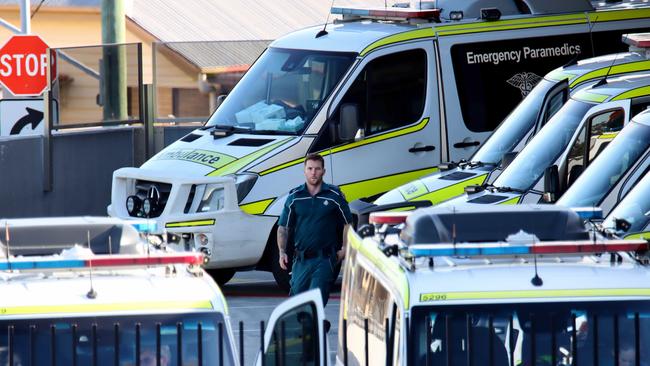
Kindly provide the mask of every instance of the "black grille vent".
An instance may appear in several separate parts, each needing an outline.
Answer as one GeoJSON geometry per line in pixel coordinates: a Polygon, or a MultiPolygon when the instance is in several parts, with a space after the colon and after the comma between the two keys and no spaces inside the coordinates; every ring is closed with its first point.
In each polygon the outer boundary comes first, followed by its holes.
{"type": "Polygon", "coordinates": [[[257,147],[262,146],[270,142],[275,141],[271,139],[262,139],[244,138],[240,138],[229,143],[228,145],[233,146],[242,146],[257,147]]]}
{"type": "Polygon", "coordinates": [[[191,133],[182,138],[181,141],[186,142],[192,142],[196,140],[202,136],[203,135],[191,133]]]}
{"type": "Polygon", "coordinates": [[[485,196],[478,197],[474,199],[467,201],[471,203],[482,204],[490,204],[498,202],[507,198],[509,198],[507,196],[497,195],[483,195],[485,196]]]}
{"type": "Polygon", "coordinates": [[[440,179],[447,180],[455,181],[459,180],[463,180],[470,177],[474,176],[477,174],[458,171],[450,174],[441,176],[440,179]]]}

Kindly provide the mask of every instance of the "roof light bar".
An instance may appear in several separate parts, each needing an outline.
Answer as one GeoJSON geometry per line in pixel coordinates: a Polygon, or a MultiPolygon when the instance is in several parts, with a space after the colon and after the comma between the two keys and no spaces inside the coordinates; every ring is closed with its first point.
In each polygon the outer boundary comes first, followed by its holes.
{"type": "Polygon", "coordinates": [[[640,48],[650,48],[650,33],[636,33],[632,34],[626,34],[622,35],[622,39],[624,43],[628,44],[628,45],[640,48]]]}
{"type": "Polygon", "coordinates": [[[91,258],[77,259],[61,259],[61,257],[45,257],[31,258],[27,257],[15,258],[8,261],[5,259],[0,260],[0,271],[13,270],[45,270],[52,269],[69,270],[90,268],[125,267],[139,267],[156,266],[174,264],[199,265],[203,264],[203,253],[157,253],[149,255],[96,255],[91,258]]]}
{"type": "Polygon", "coordinates": [[[414,255],[420,257],[424,256],[428,257],[447,256],[497,256],[520,255],[547,254],[579,254],[613,252],[641,252],[649,250],[649,243],[644,240],[610,240],[606,241],[598,241],[544,242],[514,245],[505,243],[486,243],[480,244],[476,243],[468,244],[435,244],[411,246],[408,250],[414,255]]]}
{"type": "Polygon", "coordinates": [[[574,210],[582,220],[603,220],[603,213],[602,208],[598,207],[578,207],[576,208],[572,208],[573,212],[574,210]]]}
{"type": "Polygon", "coordinates": [[[409,19],[413,18],[430,19],[438,19],[440,14],[440,9],[421,9],[399,8],[375,8],[365,9],[346,7],[333,7],[331,10],[331,14],[339,15],[356,16],[364,18],[386,18],[409,19]]]}
{"type": "Polygon", "coordinates": [[[383,225],[381,224],[397,225],[405,222],[410,212],[376,212],[370,214],[369,221],[370,224],[374,224],[383,225]]]}
{"type": "Polygon", "coordinates": [[[129,224],[135,228],[138,232],[143,233],[151,233],[156,231],[157,227],[156,222],[151,220],[134,220],[132,221],[128,221],[129,224]]]}

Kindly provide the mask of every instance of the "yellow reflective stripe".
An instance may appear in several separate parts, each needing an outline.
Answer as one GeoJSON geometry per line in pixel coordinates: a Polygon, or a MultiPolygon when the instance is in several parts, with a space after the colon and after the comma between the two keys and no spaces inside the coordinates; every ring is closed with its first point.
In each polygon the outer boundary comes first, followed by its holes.
{"type": "Polygon", "coordinates": [[[166,223],[165,227],[167,228],[184,227],[207,226],[214,225],[215,223],[215,219],[209,219],[205,220],[196,220],[192,221],[174,222],[166,223]]]}
{"type": "MultiPolygon", "coordinates": [[[[429,118],[425,118],[417,124],[394,131],[375,135],[362,140],[353,142],[331,149],[320,151],[320,155],[325,156],[335,153],[352,149],[358,147],[396,137],[420,131],[425,128],[429,121],[429,118]]],[[[299,164],[304,162],[305,158],[303,157],[277,166],[266,170],[260,173],[261,176],[292,166],[299,164]]]]}
{"type": "Polygon", "coordinates": [[[363,56],[375,49],[386,45],[401,42],[424,38],[432,37],[436,35],[435,34],[433,28],[428,27],[426,28],[404,32],[388,36],[379,40],[374,42],[365,48],[360,52],[360,56],[363,56]]]}
{"type": "Polygon", "coordinates": [[[405,206],[407,207],[402,207],[394,208],[386,211],[393,212],[398,212],[411,211],[416,209],[416,207],[414,206],[405,206]]]}
{"type": "Polygon", "coordinates": [[[376,266],[378,270],[388,277],[400,294],[404,303],[405,309],[409,309],[409,286],[407,277],[402,267],[398,264],[390,259],[376,246],[374,242],[370,244],[366,244],[352,231],[348,231],[348,243],[356,250],[376,266]]]}
{"type": "Polygon", "coordinates": [[[436,26],[437,36],[447,36],[471,33],[510,30],[525,28],[534,28],[576,24],[582,24],[587,22],[587,17],[582,14],[568,14],[570,15],[548,16],[507,20],[477,22],[477,23],[436,26]]]}
{"type": "Polygon", "coordinates": [[[492,291],[460,292],[421,293],[420,296],[420,302],[436,302],[466,300],[487,300],[539,298],[568,298],[591,297],[629,297],[650,296],[650,288],[610,288],[608,289],[576,289],[554,290],[532,290],[492,291]]]}
{"type": "Polygon", "coordinates": [[[603,10],[589,13],[588,15],[591,22],[602,22],[615,21],[635,19],[641,19],[650,17],[650,9],[646,8],[640,9],[618,10],[603,10]]]}
{"type": "Polygon", "coordinates": [[[339,185],[339,187],[346,197],[347,201],[350,202],[359,198],[369,197],[378,194],[386,192],[394,188],[407,183],[423,176],[424,175],[429,174],[438,170],[437,168],[429,168],[425,169],[419,170],[366,180],[357,182],[339,185]]]}
{"type": "Polygon", "coordinates": [[[86,313],[107,312],[132,311],[165,310],[186,310],[213,309],[211,301],[207,300],[201,301],[155,301],[131,303],[82,304],[51,305],[41,306],[20,306],[0,307],[0,316],[36,314],[86,313]]]}
{"type": "Polygon", "coordinates": [[[619,132],[613,132],[609,133],[604,133],[598,136],[597,139],[612,139],[616,137],[618,133],[619,132]]]}
{"type": "Polygon", "coordinates": [[[403,198],[408,201],[416,197],[419,197],[429,192],[425,184],[420,180],[415,181],[411,182],[406,185],[399,188],[399,191],[403,198]]]}
{"type": "Polygon", "coordinates": [[[592,71],[581,76],[570,83],[570,87],[573,87],[585,81],[592,79],[609,75],[609,76],[646,70],[650,70],[650,60],[643,60],[645,61],[640,61],[623,64],[614,66],[610,68],[606,67],[592,71]]]}
{"type": "Polygon", "coordinates": [[[235,173],[247,165],[264,155],[276,148],[282,145],[293,138],[286,138],[266,147],[244,156],[222,167],[211,172],[206,176],[222,176],[235,173]]]}
{"type": "Polygon", "coordinates": [[[499,204],[509,205],[510,204],[515,204],[519,203],[519,200],[523,197],[521,196],[518,196],[514,197],[505,201],[498,203],[499,204]]]}
{"type": "Polygon", "coordinates": [[[563,71],[564,70],[560,68],[552,71],[546,75],[546,79],[547,78],[554,81],[571,80],[577,76],[576,74],[563,71]]]}
{"type": "Polygon", "coordinates": [[[462,195],[466,186],[473,185],[479,185],[483,183],[487,177],[487,173],[455,184],[432,192],[412,200],[423,201],[427,200],[435,204],[436,204],[454,197],[462,195]]]}
{"type": "Polygon", "coordinates": [[[599,94],[591,92],[585,91],[584,89],[579,91],[572,97],[575,99],[581,101],[591,102],[598,103],[604,102],[606,100],[610,97],[609,95],[599,94]]]}
{"type": "Polygon", "coordinates": [[[264,213],[266,210],[275,199],[276,198],[269,198],[271,199],[262,200],[246,204],[240,205],[240,209],[248,214],[255,215],[264,213]]]}
{"type": "Polygon", "coordinates": [[[624,237],[624,239],[650,239],[650,232],[639,232],[641,233],[636,233],[630,234],[624,237]]]}
{"type": "Polygon", "coordinates": [[[629,99],[641,96],[645,96],[650,94],[650,86],[646,86],[634,89],[633,89],[620,94],[613,98],[612,97],[612,101],[622,100],[629,99]]]}

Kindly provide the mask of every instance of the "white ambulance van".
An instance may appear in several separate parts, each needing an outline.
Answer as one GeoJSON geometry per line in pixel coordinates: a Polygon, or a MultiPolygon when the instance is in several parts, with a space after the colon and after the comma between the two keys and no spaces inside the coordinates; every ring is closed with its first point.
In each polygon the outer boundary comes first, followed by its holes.
{"type": "Polygon", "coordinates": [[[183,247],[201,249],[209,259],[205,267],[223,284],[238,270],[256,268],[272,271],[279,283],[286,287],[289,276],[276,263],[275,226],[288,190],[303,182],[303,161],[307,153],[318,152],[324,156],[327,170],[325,181],[339,185],[349,200],[377,195],[434,171],[440,162],[468,158],[512,109],[548,71],[573,60],[624,50],[619,41],[622,34],[649,30],[650,5],[632,0],[618,3],[550,0],[440,0],[411,2],[414,7],[388,7],[380,9],[332,8],[342,19],[330,24],[293,32],[273,42],[203,126],[171,145],[138,168],[121,168],[114,173],[109,215],[125,219],[148,217],[156,220],[160,236],[167,233],[183,247]]]}
{"type": "MultiPolygon", "coordinates": [[[[337,364],[360,365],[462,366],[477,365],[643,365],[650,362],[650,352],[646,346],[650,340],[650,290],[647,241],[610,239],[587,229],[576,212],[553,205],[518,205],[514,206],[474,206],[457,209],[438,207],[417,210],[411,213],[371,213],[371,226],[365,226],[357,233],[349,232],[350,243],[342,288],[337,364]]],[[[326,345],[316,332],[305,329],[296,348],[303,343],[326,345]]],[[[267,342],[267,358],[293,356],[267,342]]],[[[317,308],[314,300],[306,300],[301,304],[294,304],[294,308],[317,308]]],[[[268,331],[280,331],[282,322],[270,322],[268,331]]]]}

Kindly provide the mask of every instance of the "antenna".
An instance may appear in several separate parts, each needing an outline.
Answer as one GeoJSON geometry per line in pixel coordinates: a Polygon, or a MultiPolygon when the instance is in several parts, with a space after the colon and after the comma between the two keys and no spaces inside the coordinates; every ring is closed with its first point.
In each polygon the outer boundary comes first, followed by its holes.
{"type": "MultiPolygon", "coordinates": [[[[87,292],[86,297],[90,299],[95,299],[97,296],[97,292],[94,290],[93,285],[93,281],[92,274],[93,276],[92,267],[92,258],[89,258],[89,274],[90,286],[90,290],[87,292]]],[[[90,249],[90,232],[88,229],[87,234],[87,239],[88,249],[90,249]]]]}
{"type": "Polygon", "coordinates": [[[109,250],[109,254],[113,254],[112,251],[112,239],[110,233],[108,239],[109,250]]]}
{"type": "Polygon", "coordinates": [[[329,17],[331,13],[331,10],[333,6],[334,2],[334,0],[332,0],[330,7],[330,10],[327,15],[326,21],[324,25],[322,30],[321,30],[316,34],[315,38],[319,38],[323,36],[328,34],[327,30],[326,32],[326,28],[327,26],[329,21],[329,17]]]}
{"type": "Polygon", "coordinates": [[[604,77],[595,84],[592,88],[594,88],[607,84],[607,77],[609,76],[610,72],[616,61],[618,56],[618,53],[617,53],[611,63],[604,77]]]}
{"type": "Polygon", "coordinates": [[[592,30],[596,23],[598,18],[598,16],[597,14],[592,23],[591,18],[590,20],[589,16],[587,16],[588,20],[589,32],[591,49],[592,53],[591,57],[595,57],[595,49],[594,45],[593,36],[592,30]]]}
{"type": "MultiPolygon", "coordinates": [[[[534,267],[535,275],[531,280],[531,284],[532,282],[533,286],[539,287],[543,285],[543,281],[540,276],[539,278],[537,264],[537,254],[535,251],[534,258],[534,267]]],[[[533,239],[533,249],[535,246],[536,242],[534,236],[533,239]]]]}
{"type": "Polygon", "coordinates": [[[453,220],[452,225],[452,244],[456,245],[456,232],[455,213],[455,207],[456,206],[452,207],[452,216],[453,220]]]}

